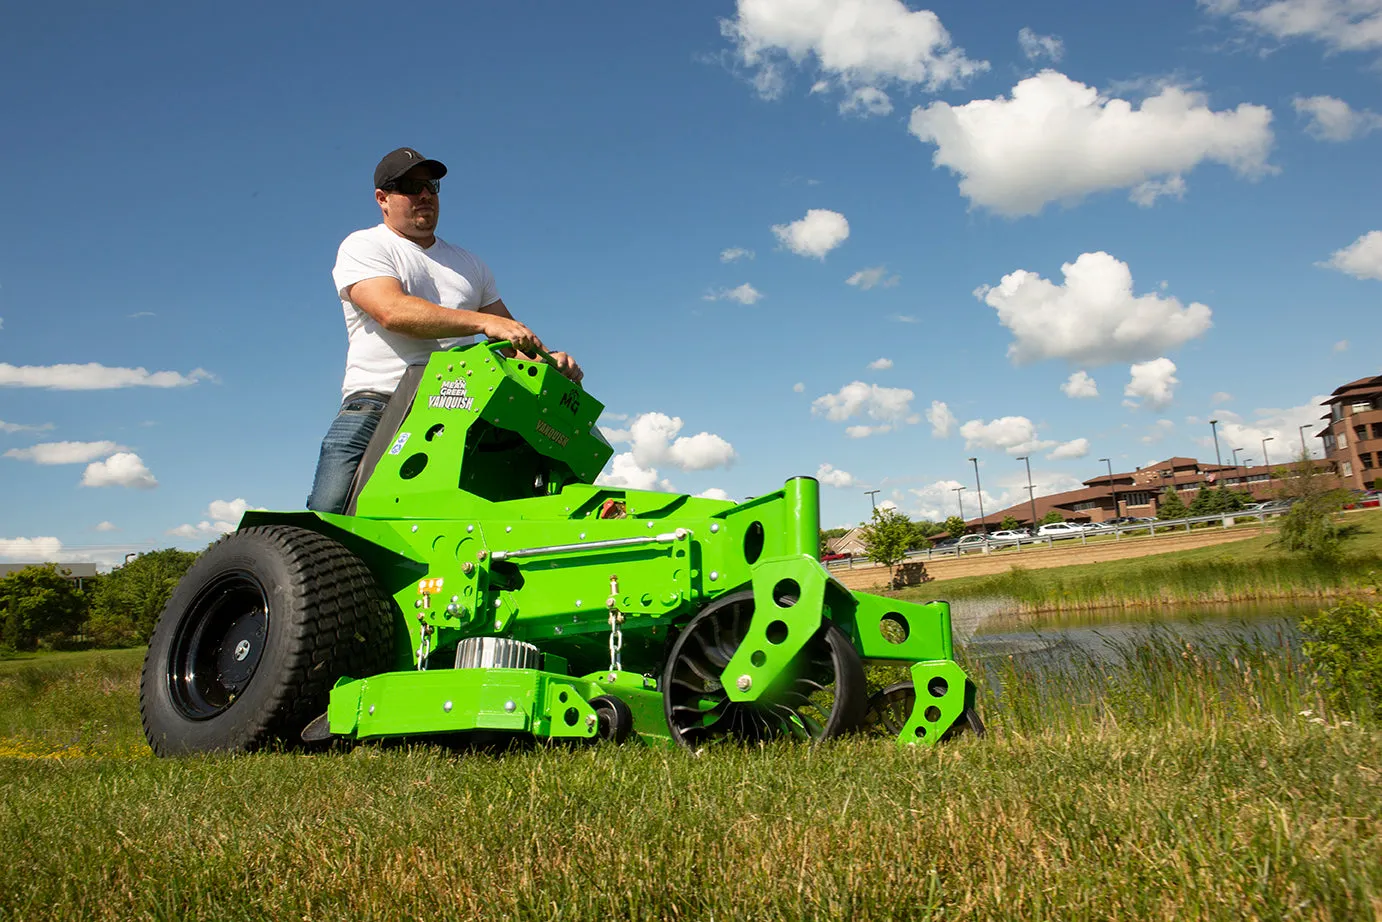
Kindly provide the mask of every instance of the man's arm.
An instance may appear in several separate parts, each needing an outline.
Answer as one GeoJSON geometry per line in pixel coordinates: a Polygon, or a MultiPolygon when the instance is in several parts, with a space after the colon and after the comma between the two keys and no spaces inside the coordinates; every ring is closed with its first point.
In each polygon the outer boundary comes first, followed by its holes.
{"type": "Polygon", "coordinates": [[[508,340],[521,350],[545,348],[534,332],[525,325],[513,319],[501,299],[477,311],[446,308],[424,299],[407,294],[398,279],[391,277],[377,277],[356,282],[345,290],[346,297],[388,331],[419,339],[436,339],[478,334],[494,339],[508,340]]]}
{"type": "MultiPolygon", "coordinates": [[[[475,311],[447,308],[404,292],[398,279],[386,276],[362,280],[344,289],[345,296],[387,330],[418,339],[436,339],[478,334],[494,340],[508,340],[521,352],[534,356],[538,349],[549,351],[530,328],[514,319],[501,298],[475,311]]],[[[578,364],[565,352],[551,352],[561,373],[574,381],[580,381],[584,374],[578,364]]]]}

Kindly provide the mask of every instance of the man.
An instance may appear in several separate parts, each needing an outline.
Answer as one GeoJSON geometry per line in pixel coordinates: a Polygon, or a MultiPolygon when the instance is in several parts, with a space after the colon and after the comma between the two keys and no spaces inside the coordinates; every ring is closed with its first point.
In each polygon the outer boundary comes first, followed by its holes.
{"type": "MultiPolygon", "coordinates": [[[[325,435],[307,508],[336,514],[344,511],[354,474],[389,399],[408,365],[425,362],[432,352],[471,342],[475,334],[512,343],[520,352],[533,354],[546,346],[530,328],[514,319],[498,294],[490,269],[474,255],[437,237],[440,181],[448,171],[441,162],[426,158],[411,148],[398,148],[383,157],[374,172],[375,198],[384,219],[380,225],[350,234],[340,246],[332,276],[342,304],[349,341],[341,409],[325,435]]],[[[579,366],[564,352],[552,352],[561,372],[576,382],[583,376],[579,366]]]]}

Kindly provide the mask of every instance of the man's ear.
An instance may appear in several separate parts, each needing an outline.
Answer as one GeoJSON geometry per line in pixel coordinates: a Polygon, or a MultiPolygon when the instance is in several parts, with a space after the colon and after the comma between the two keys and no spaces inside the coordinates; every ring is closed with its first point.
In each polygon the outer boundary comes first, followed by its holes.
{"type": "Polygon", "coordinates": [[[375,196],[377,204],[382,208],[387,200],[388,193],[380,189],[375,189],[375,196]]]}

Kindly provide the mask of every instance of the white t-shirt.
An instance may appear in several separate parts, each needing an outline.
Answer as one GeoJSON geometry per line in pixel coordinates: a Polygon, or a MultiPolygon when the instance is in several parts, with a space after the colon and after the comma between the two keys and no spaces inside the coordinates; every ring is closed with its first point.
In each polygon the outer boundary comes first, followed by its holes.
{"type": "Polygon", "coordinates": [[[332,276],[342,304],[349,343],[342,391],[343,397],[360,390],[374,390],[391,394],[409,364],[425,363],[432,352],[474,341],[473,335],[435,340],[421,340],[387,330],[345,296],[347,287],[369,278],[391,277],[399,280],[405,292],[448,308],[478,310],[500,299],[491,270],[474,255],[439,238],[427,249],[381,225],[351,233],[341,244],[332,276]]]}

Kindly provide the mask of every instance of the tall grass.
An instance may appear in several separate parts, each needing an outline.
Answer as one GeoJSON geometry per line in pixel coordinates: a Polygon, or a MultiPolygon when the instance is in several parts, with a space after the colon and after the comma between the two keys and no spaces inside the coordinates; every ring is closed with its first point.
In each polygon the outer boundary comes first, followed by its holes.
{"type": "Polygon", "coordinates": [[[1080,610],[1117,606],[1159,606],[1171,604],[1209,604],[1285,598],[1325,599],[1373,585],[1376,574],[1382,574],[1382,555],[1374,553],[1354,554],[1332,561],[1269,552],[1254,557],[1216,553],[1190,556],[1171,555],[1049,569],[1030,570],[1017,565],[1002,574],[951,580],[919,590],[907,590],[907,597],[934,597],[938,594],[951,600],[989,596],[1009,597],[1025,611],[1080,610]]]}
{"type": "Polygon", "coordinates": [[[1323,710],[1309,668],[1287,638],[1190,646],[1168,633],[1089,654],[968,660],[991,733],[921,750],[877,738],[851,738],[813,748],[793,744],[718,749],[696,755],[631,747],[537,748],[494,757],[425,746],[368,746],[311,756],[281,753],[165,761],[132,754],[141,740],[133,707],[138,664],[82,662],[66,668],[0,672],[0,731],[30,758],[0,758],[0,920],[759,919],[1351,919],[1373,917],[1382,905],[1382,734],[1376,724],[1323,710]],[[106,735],[87,745],[52,748],[80,714],[100,715],[106,735]]]}

